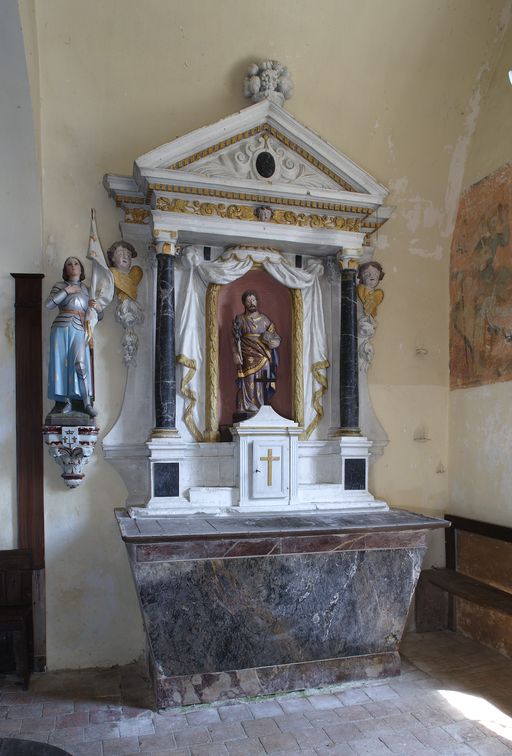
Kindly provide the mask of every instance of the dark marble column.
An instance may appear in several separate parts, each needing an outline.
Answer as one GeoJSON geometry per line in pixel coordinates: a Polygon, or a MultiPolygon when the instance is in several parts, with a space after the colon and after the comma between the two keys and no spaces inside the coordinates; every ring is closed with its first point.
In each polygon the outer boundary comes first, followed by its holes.
{"type": "Polygon", "coordinates": [[[156,313],[155,366],[155,429],[152,436],[176,436],[177,432],[175,427],[176,417],[175,316],[174,275],[174,260],[175,248],[173,244],[165,243],[157,245],[157,290],[156,313]]]}
{"type": "Polygon", "coordinates": [[[348,267],[341,270],[341,300],[340,323],[340,435],[360,435],[359,422],[358,354],[357,311],[356,270],[348,267]]]}

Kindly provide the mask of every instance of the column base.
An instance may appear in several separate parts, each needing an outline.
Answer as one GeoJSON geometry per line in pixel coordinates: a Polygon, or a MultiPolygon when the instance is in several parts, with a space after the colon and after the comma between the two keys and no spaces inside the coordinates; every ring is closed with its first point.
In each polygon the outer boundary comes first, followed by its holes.
{"type": "Polygon", "coordinates": [[[181,438],[179,432],[176,428],[154,428],[151,433],[150,439],[167,438],[177,438],[177,439],[181,438]]]}
{"type": "Polygon", "coordinates": [[[340,428],[338,429],[334,429],[330,431],[329,435],[332,437],[345,437],[343,436],[361,437],[362,435],[360,428],[340,428]]]}

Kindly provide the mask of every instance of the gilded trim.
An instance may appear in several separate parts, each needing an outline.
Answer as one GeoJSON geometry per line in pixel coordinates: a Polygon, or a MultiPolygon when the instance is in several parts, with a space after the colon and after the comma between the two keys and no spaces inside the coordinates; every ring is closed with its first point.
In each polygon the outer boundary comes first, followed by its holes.
{"type": "Polygon", "coordinates": [[[145,197],[137,195],[129,195],[115,194],[115,200],[116,204],[119,208],[123,203],[136,204],[141,204],[143,205],[147,203],[145,197]]]}
{"type": "Polygon", "coordinates": [[[325,360],[314,363],[311,367],[313,378],[321,385],[313,394],[312,404],[316,414],[312,421],[303,434],[305,439],[308,439],[314,430],[316,429],[324,415],[324,411],[322,403],[322,399],[328,388],[328,381],[326,376],[320,371],[328,369],[330,365],[329,361],[325,360]]]}
{"type": "MultiPolygon", "coordinates": [[[[190,214],[202,216],[217,216],[223,218],[260,222],[253,207],[245,205],[239,205],[219,203],[201,202],[175,198],[159,197],[156,202],[156,209],[160,211],[190,214]]],[[[361,227],[361,220],[356,218],[346,218],[338,216],[332,216],[300,213],[296,213],[290,210],[274,210],[269,222],[281,225],[288,225],[318,229],[343,230],[353,232],[359,232],[361,227]]]]}
{"type": "Polygon", "coordinates": [[[195,423],[193,417],[193,412],[197,403],[197,395],[188,385],[194,377],[197,370],[197,366],[196,361],[182,354],[176,355],[176,362],[184,367],[188,368],[181,381],[180,390],[183,396],[188,400],[188,404],[186,405],[183,417],[184,423],[195,440],[198,442],[204,441],[203,435],[195,423]]]}
{"type": "Polygon", "coordinates": [[[298,154],[315,167],[330,178],[336,183],[348,191],[353,192],[358,190],[312,155],[306,150],[291,140],[269,124],[264,123],[245,131],[232,136],[178,161],[167,168],[171,170],[178,170],[208,156],[220,151],[225,148],[262,132],[268,136],[270,134],[283,144],[293,151],[298,154]]]}
{"type": "Polygon", "coordinates": [[[125,208],[125,222],[131,224],[146,224],[151,216],[151,210],[144,208],[125,208]]]}
{"type": "Polygon", "coordinates": [[[154,191],[213,197],[224,199],[248,201],[264,204],[276,204],[340,212],[344,212],[368,216],[375,212],[375,207],[366,207],[301,199],[297,199],[267,195],[228,191],[211,188],[193,187],[174,184],[159,184],[149,184],[146,202],[150,203],[151,196],[154,191]]]}
{"type": "Polygon", "coordinates": [[[303,325],[304,319],[302,291],[299,289],[289,289],[292,308],[292,408],[294,421],[298,423],[300,427],[304,427],[304,392],[303,369],[303,325]]]}
{"type": "Polygon", "coordinates": [[[206,426],[203,436],[203,441],[218,441],[220,436],[219,431],[218,403],[219,383],[219,338],[217,314],[218,310],[218,300],[220,288],[220,284],[209,284],[206,293],[206,377],[205,418],[206,426]]]}

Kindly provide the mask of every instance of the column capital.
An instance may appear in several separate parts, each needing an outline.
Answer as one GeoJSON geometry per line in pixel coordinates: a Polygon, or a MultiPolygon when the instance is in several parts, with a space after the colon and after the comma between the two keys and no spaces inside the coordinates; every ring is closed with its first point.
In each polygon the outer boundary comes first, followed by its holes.
{"type": "Polygon", "coordinates": [[[178,233],[174,230],[153,229],[153,243],[157,255],[171,255],[175,256],[177,252],[177,241],[178,233]]]}
{"type": "Polygon", "coordinates": [[[341,270],[353,269],[357,269],[363,254],[362,248],[343,248],[337,251],[336,257],[338,264],[341,270]]]}

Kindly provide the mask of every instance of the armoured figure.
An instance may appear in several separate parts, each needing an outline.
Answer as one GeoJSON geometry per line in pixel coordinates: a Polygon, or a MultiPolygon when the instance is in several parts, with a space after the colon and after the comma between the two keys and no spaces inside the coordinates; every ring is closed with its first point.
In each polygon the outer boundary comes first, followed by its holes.
{"type": "Polygon", "coordinates": [[[86,317],[88,309],[95,307],[95,301],[89,298],[89,290],[83,282],[84,276],[84,267],[77,257],[68,257],[64,264],[62,282],[57,282],[53,287],[45,303],[48,310],[59,308],[59,313],[52,323],[50,337],[50,349],[48,375],[48,397],[56,402],[52,413],[69,414],[73,408],[72,401],[81,400],[84,412],[91,417],[95,417],[97,412],[93,405],[93,393],[91,363],[89,347],[88,324],[86,317]]]}

